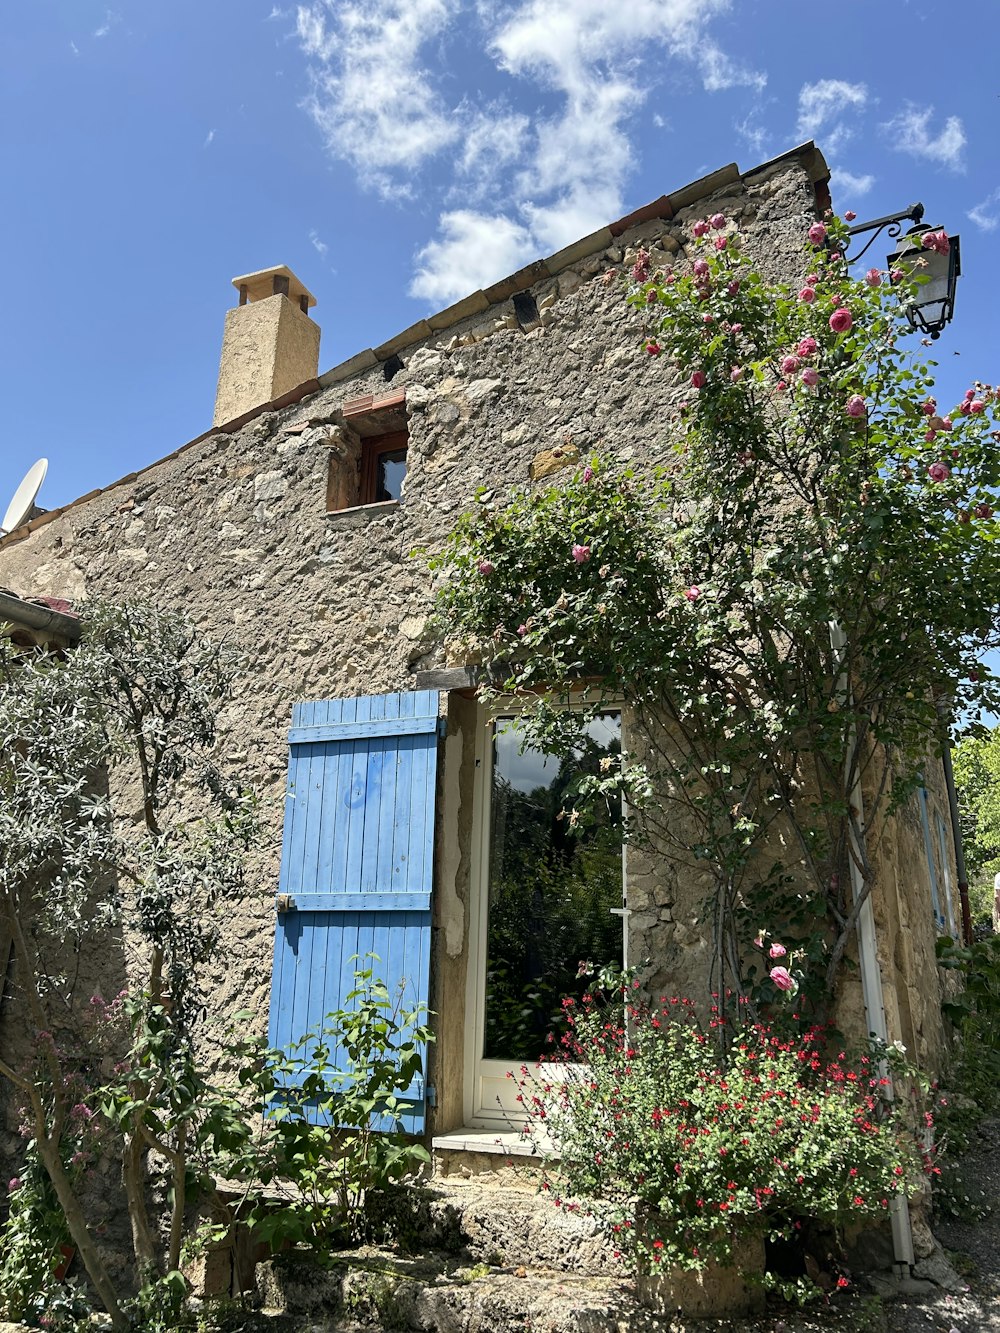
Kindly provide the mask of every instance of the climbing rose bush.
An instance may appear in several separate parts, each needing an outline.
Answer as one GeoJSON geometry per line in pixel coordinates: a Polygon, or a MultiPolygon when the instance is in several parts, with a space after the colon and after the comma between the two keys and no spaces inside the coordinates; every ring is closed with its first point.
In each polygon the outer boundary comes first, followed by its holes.
{"type": "Polygon", "coordinates": [[[582,1003],[565,1000],[566,1029],[557,1054],[531,1071],[521,1069],[519,1097],[528,1116],[527,1132],[550,1163],[544,1187],[557,1207],[590,1211],[607,1227],[622,1258],[693,1269],[730,1258],[734,1241],[753,1226],[770,1236],[792,1238],[806,1223],[818,1223],[841,1235],[854,1223],[884,1216],[894,1195],[911,1189],[920,1177],[921,1160],[910,1134],[883,1096],[888,1083],[866,1056],[850,1063],[843,1051],[826,1052],[826,1033],[813,1027],[792,1038],[745,1018],[727,1022],[714,1005],[708,1025],[700,1023],[690,1000],[662,996],[657,1005],[643,1002],[627,988],[620,1003],[603,1004],[588,993],[582,1003]],[[727,1027],[728,1056],[718,1058],[718,1027],[727,1027]]]}
{"type": "Polygon", "coordinates": [[[439,619],[456,652],[483,663],[484,697],[520,696],[527,742],[561,757],[585,750],[591,710],[624,703],[628,754],[620,770],[586,782],[567,798],[581,804],[625,789],[631,837],[646,836],[682,876],[707,884],[713,990],[765,1000],[774,993],[767,963],[750,946],[764,912],[781,939],[796,944],[810,964],[797,1006],[810,1017],[823,1016],[837,990],[840,967],[877,871],[872,855],[890,815],[910,799],[940,741],[940,709],[970,720],[1000,710],[1000,683],[982,659],[1000,644],[1000,548],[995,496],[1000,477],[997,388],[977,380],[950,412],[934,398],[932,373],[905,318],[905,303],[921,280],[881,269],[855,280],[839,252],[846,226],[832,216],[803,234],[803,277],[792,286],[766,280],[746,255],[734,223],[716,214],[693,227],[675,267],[655,270],[648,252],[639,251],[626,282],[644,374],[669,378],[644,447],[661,465],[625,465],[597,451],[585,469],[506,497],[485,490],[432,565],[440,572],[439,619]],[[593,709],[565,710],[586,680],[593,709]],[[866,788],[863,819],[849,792],[861,772],[866,788]],[[853,845],[859,888],[848,871],[848,845],[853,845]]]}

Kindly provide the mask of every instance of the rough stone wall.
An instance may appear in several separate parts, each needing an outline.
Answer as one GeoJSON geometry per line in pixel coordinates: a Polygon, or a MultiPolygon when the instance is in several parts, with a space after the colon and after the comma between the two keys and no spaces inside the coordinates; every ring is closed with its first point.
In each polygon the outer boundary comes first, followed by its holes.
{"type": "MultiPolygon", "coordinates": [[[[341,410],[350,401],[387,392],[386,375],[378,365],[253,420],[234,433],[213,433],[133,478],[77,503],[22,538],[0,544],[0,584],[27,596],[142,598],[188,610],[206,632],[227,638],[245,653],[249,668],[220,720],[220,754],[264,794],[265,831],[242,896],[223,922],[222,960],[211,983],[217,1013],[250,1010],[267,1019],[288,720],[293,701],[413,688],[413,671],[441,662],[427,628],[433,585],[424,560],[411,553],[437,547],[478,488],[526,485],[534,467],[594,450],[641,464],[659,459],[680,389],[669,366],[642,356],[638,317],[623,304],[621,274],[639,244],[651,249],[654,263],[684,263],[691,221],[718,210],[737,220],[746,247],[769,277],[795,280],[802,265],[801,238],[817,207],[814,186],[794,158],[743,178],[664,219],[646,223],[532,288],[540,319],[525,333],[509,299],[405,351],[391,391],[405,387],[410,447],[403,503],[326,512],[331,454],[343,440],[341,410]]],[[[432,1005],[441,1015],[438,1126],[459,1125],[471,858],[471,786],[477,710],[453,695],[440,767],[432,1005]]],[[[703,888],[635,862],[636,956],[649,955],[691,974],[704,967],[705,929],[698,920],[703,888]]],[[[919,958],[906,983],[926,989],[919,958]]]]}

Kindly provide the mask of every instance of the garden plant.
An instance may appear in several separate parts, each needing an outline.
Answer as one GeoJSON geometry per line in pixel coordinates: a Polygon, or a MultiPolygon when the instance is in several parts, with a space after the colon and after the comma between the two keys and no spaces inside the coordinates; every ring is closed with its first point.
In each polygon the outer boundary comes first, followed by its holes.
{"type": "MultiPolygon", "coordinates": [[[[439,614],[442,631],[482,664],[486,699],[518,699],[522,731],[531,745],[561,757],[582,749],[586,723],[608,701],[625,704],[627,752],[622,762],[578,785],[576,804],[624,794],[631,838],[647,840],[683,874],[694,872],[712,884],[704,906],[714,960],[709,990],[759,1003],[773,993],[753,941],[762,920],[797,946],[801,1013],[820,1021],[830,1012],[862,908],[875,880],[878,846],[888,818],[908,801],[943,742],[941,714],[971,724],[1000,703],[1000,684],[982,661],[1000,635],[1000,550],[993,498],[1000,475],[996,389],[977,380],[951,412],[938,403],[904,309],[921,275],[874,269],[855,279],[843,258],[846,224],[832,217],[809,228],[798,288],[765,280],[742,249],[736,226],[720,214],[693,225],[685,262],[656,272],[640,250],[629,275],[628,294],[651,375],[673,376],[675,409],[650,428],[649,452],[663,461],[642,469],[598,452],[576,472],[502,500],[485,491],[432,564],[440,575],[439,614]],[[588,708],[566,709],[585,685],[588,708]]],[[[948,246],[943,233],[927,233],[927,245],[948,246]]]]}

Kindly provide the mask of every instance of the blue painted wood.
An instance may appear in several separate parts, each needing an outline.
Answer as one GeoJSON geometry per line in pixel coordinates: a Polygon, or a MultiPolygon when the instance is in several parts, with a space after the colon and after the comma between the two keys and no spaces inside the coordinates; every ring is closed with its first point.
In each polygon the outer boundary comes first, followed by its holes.
{"type": "MultiPolygon", "coordinates": [[[[370,909],[372,904],[372,894],[363,892],[347,892],[327,893],[312,892],[296,894],[290,905],[289,911],[341,911],[370,909]]],[[[431,894],[426,892],[389,891],[378,895],[380,910],[429,910],[431,905],[431,894]]]]}
{"type": "MultiPolygon", "coordinates": [[[[428,1003],[438,696],[435,690],[337,700],[303,701],[293,707],[279,890],[293,905],[277,918],[269,1031],[270,1045],[286,1049],[335,1009],[342,1008],[355,985],[354,972],[370,952],[380,957],[373,969],[409,1010],[428,1003]]],[[[424,1129],[424,1081],[421,1076],[407,1092],[406,1129],[418,1134],[424,1129]]]]}
{"type": "Polygon", "coordinates": [[[432,719],[421,718],[373,720],[367,723],[328,723],[324,725],[304,725],[292,728],[288,735],[289,742],[293,744],[316,743],[327,740],[369,739],[373,736],[394,736],[404,734],[417,734],[437,730],[437,716],[432,719]]]}

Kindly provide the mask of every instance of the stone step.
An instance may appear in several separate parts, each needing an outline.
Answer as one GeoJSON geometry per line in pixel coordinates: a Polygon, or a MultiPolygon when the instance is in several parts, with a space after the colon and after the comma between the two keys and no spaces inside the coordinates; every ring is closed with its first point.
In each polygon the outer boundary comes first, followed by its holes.
{"type": "Polygon", "coordinates": [[[544,1269],[567,1274],[619,1278],[624,1270],[613,1245],[593,1219],[576,1210],[556,1206],[552,1196],[528,1184],[500,1185],[478,1176],[467,1179],[448,1178],[433,1180],[423,1187],[394,1189],[378,1206],[387,1208],[385,1220],[393,1234],[411,1251],[427,1249],[463,1255],[470,1263],[544,1269]]]}
{"type": "Polygon", "coordinates": [[[406,1333],[483,1333],[506,1329],[544,1329],[549,1333],[653,1333],[670,1325],[639,1305],[630,1286],[621,1278],[547,1273],[543,1270],[469,1264],[446,1255],[425,1255],[412,1259],[401,1258],[397,1253],[369,1247],[333,1257],[330,1269],[319,1269],[307,1260],[285,1254],[258,1267],[258,1285],[266,1314],[309,1318],[309,1328],[331,1332],[391,1328],[406,1333]]]}

